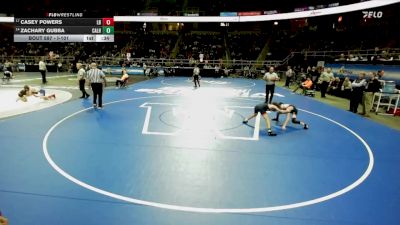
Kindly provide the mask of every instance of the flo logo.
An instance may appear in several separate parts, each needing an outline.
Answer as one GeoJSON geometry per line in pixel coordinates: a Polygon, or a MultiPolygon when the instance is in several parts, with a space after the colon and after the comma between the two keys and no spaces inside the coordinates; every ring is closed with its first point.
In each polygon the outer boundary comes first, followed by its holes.
{"type": "Polygon", "coordinates": [[[363,18],[382,18],[383,14],[383,12],[381,11],[362,11],[363,14],[363,18]]]}

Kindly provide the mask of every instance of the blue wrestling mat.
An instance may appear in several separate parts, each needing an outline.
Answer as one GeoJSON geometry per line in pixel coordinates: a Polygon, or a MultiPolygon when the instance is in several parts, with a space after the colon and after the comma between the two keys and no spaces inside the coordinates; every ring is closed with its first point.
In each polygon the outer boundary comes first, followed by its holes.
{"type": "Polygon", "coordinates": [[[299,110],[298,119],[308,123],[311,129],[305,130],[300,125],[289,123],[286,130],[279,128],[286,117],[282,114],[279,122],[272,122],[272,127],[278,136],[268,137],[264,120],[258,117],[243,125],[242,120],[252,114],[255,105],[264,102],[264,82],[260,80],[227,79],[202,79],[200,88],[195,89],[192,82],[186,78],[157,78],[133,85],[125,89],[109,90],[104,93],[104,110],[92,109],[90,100],[76,100],[50,108],[0,121],[0,210],[16,225],[34,224],[83,225],[113,224],[117,225],[140,224],[202,224],[234,225],[251,224],[307,225],[313,224],[330,225],[380,224],[399,225],[400,219],[400,182],[398,174],[400,170],[400,132],[386,127],[354,114],[316,101],[312,98],[292,94],[285,89],[276,87],[274,101],[295,104],[299,110]]]}

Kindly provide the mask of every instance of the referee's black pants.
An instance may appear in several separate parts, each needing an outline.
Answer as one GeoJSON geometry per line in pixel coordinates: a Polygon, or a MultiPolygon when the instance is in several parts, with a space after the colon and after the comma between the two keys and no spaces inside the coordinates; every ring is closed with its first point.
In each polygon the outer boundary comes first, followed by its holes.
{"type": "Polygon", "coordinates": [[[46,76],[46,70],[40,70],[40,71],[42,78],[42,84],[46,84],[47,83],[46,76]]]}
{"type": "Polygon", "coordinates": [[[102,107],[102,98],[103,88],[103,84],[101,83],[91,83],[91,85],[93,93],[93,104],[98,106],[99,107],[102,107]],[[98,100],[98,105],[97,104],[97,98],[98,100]]]}
{"type": "Polygon", "coordinates": [[[82,98],[89,97],[89,94],[86,92],[85,87],[85,79],[80,79],[79,82],[79,88],[82,93],[81,99],[82,98]]]}
{"type": "Polygon", "coordinates": [[[323,81],[320,86],[321,96],[321,97],[325,98],[326,96],[327,89],[329,85],[329,82],[325,81],[323,81]]]}
{"type": "Polygon", "coordinates": [[[265,103],[271,103],[273,98],[275,86],[275,84],[271,84],[273,85],[266,85],[266,96],[265,103]]]}
{"type": "Polygon", "coordinates": [[[195,85],[195,87],[199,86],[200,88],[199,75],[194,75],[193,77],[193,81],[195,85]]]}

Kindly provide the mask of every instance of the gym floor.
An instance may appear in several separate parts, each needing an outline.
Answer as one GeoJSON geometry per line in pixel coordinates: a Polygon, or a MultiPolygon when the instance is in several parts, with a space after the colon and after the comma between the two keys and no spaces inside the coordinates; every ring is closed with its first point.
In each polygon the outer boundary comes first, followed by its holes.
{"type": "MultiPolygon", "coordinates": [[[[400,170],[400,131],[388,127],[347,111],[325,104],[310,97],[292,94],[287,90],[277,86],[274,101],[295,104],[299,110],[298,119],[310,124],[308,131],[299,125],[290,123],[285,131],[279,128],[286,116],[281,116],[280,122],[272,122],[273,130],[278,134],[275,138],[267,135],[264,121],[258,117],[245,125],[241,121],[252,113],[254,105],[264,102],[264,82],[260,80],[202,78],[200,88],[195,89],[188,78],[168,78],[161,77],[134,84],[122,89],[109,88],[104,94],[104,110],[92,109],[92,98],[65,100],[46,108],[0,119],[0,209],[12,224],[73,224],[77,225],[100,224],[227,224],[332,225],[375,224],[398,225],[400,221],[400,180],[397,175],[400,170]]],[[[7,89],[1,88],[0,93],[7,89]]]]}

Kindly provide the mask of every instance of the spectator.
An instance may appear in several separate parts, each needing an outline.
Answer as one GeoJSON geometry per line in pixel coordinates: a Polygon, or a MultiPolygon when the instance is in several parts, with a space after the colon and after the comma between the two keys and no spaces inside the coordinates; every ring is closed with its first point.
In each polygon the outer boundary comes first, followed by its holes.
{"type": "Polygon", "coordinates": [[[329,94],[337,96],[339,94],[340,86],[339,87],[340,83],[340,79],[341,78],[337,77],[332,80],[331,81],[329,84],[327,91],[328,94],[329,92],[329,94]]]}
{"type": "Polygon", "coordinates": [[[57,72],[62,72],[62,63],[60,62],[58,62],[57,67],[57,72]]]}
{"type": "Polygon", "coordinates": [[[384,75],[385,71],[384,73],[384,70],[379,70],[377,74],[378,76],[378,80],[381,80],[384,75]]]}
{"type": "Polygon", "coordinates": [[[364,90],[366,85],[365,74],[364,72],[361,72],[358,78],[352,82],[352,92],[350,102],[350,111],[357,114],[358,106],[361,103],[364,90]]]}
{"type": "MultiPolygon", "coordinates": [[[[315,66],[314,65],[311,69],[310,75],[311,75],[312,80],[314,84],[318,83],[318,81],[320,74],[315,66]]],[[[316,89],[316,88],[317,87],[313,88],[316,89]]]]}
{"type": "Polygon", "coordinates": [[[226,67],[224,69],[224,73],[225,77],[229,77],[230,70],[226,67]]]}
{"type": "Polygon", "coordinates": [[[6,67],[6,70],[12,72],[12,62],[8,60],[7,59],[5,63],[4,64],[5,69],[6,67]]]}
{"type": "Polygon", "coordinates": [[[350,99],[352,88],[352,84],[349,78],[350,77],[345,77],[345,78],[341,86],[341,92],[340,96],[345,98],[350,99]]]}
{"type": "Polygon", "coordinates": [[[248,65],[246,65],[243,70],[243,76],[246,78],[250,78],[250,70],[248,65]]]}
{"type": "Polygon", "coordinates": [[[312,78],[307,77],[305,81],[300,84],[302,85],[299,85],[295,90],[294,88],[293,93],[297,93],[296,92],[300,87],[303,91],[303,95],[306,91],[306,90],[310,90],[312,87],[313,83],[311,79],[312,78]]]}
{"type": "Polygon", "coordinates": [[[285,74],[286,76],[285,87],[289,87],[290,85],[290,83],[292,79],[294,76],[294,72],[289,65],[287,68],[287,70],[285,74]]]}
{"type": "Polygon", "coordinates": [[[123,86],[125,83],[129,78],[129,76],[126,69],[122,69],[122,74],[121,78],[116,80],[116,86],[117,88],[123,86]]]}
{"type": "Polygon", "coordinates": [[[381,86],[381,84],[379,80],[378,79],[378,75],[374,73],[370,73],[372,74],[369,74],[370,78],[368,82],[367,81],[367,86],[364,92],[362,100],[362,112],[361,114],[365,116],[369,116],[369,112],[374,111],[373,108],[372,101],[373,97],[376,92],[380,92],[381,86]]]}
{"type": "Polygon", "coordinates": [[[47,82],[46,77],[46,73],[47,69],[46,65],[44,61],[44,58],[41,58],[43,59],[39,61],[39,70],[41,74],[42,78],[42,84],[46,84],[47,82]]]}
{"type": "Polygon", "coordinates": [[[334,78],[334,77],[333,73],[332,73],[330,68],[327,68],[327,70],[323,72],[322,73],[319,79],[320,86],[321,92],[321,98],[325,98],[326,96],[327,89],[329,84],[334,78]]]}
{"type": "Polygon", "coordinates": [[[220,77],[219,76],[220,72],[220,68],[218,64],[215,64],[214,71],[214,78],[220,77]]]}

